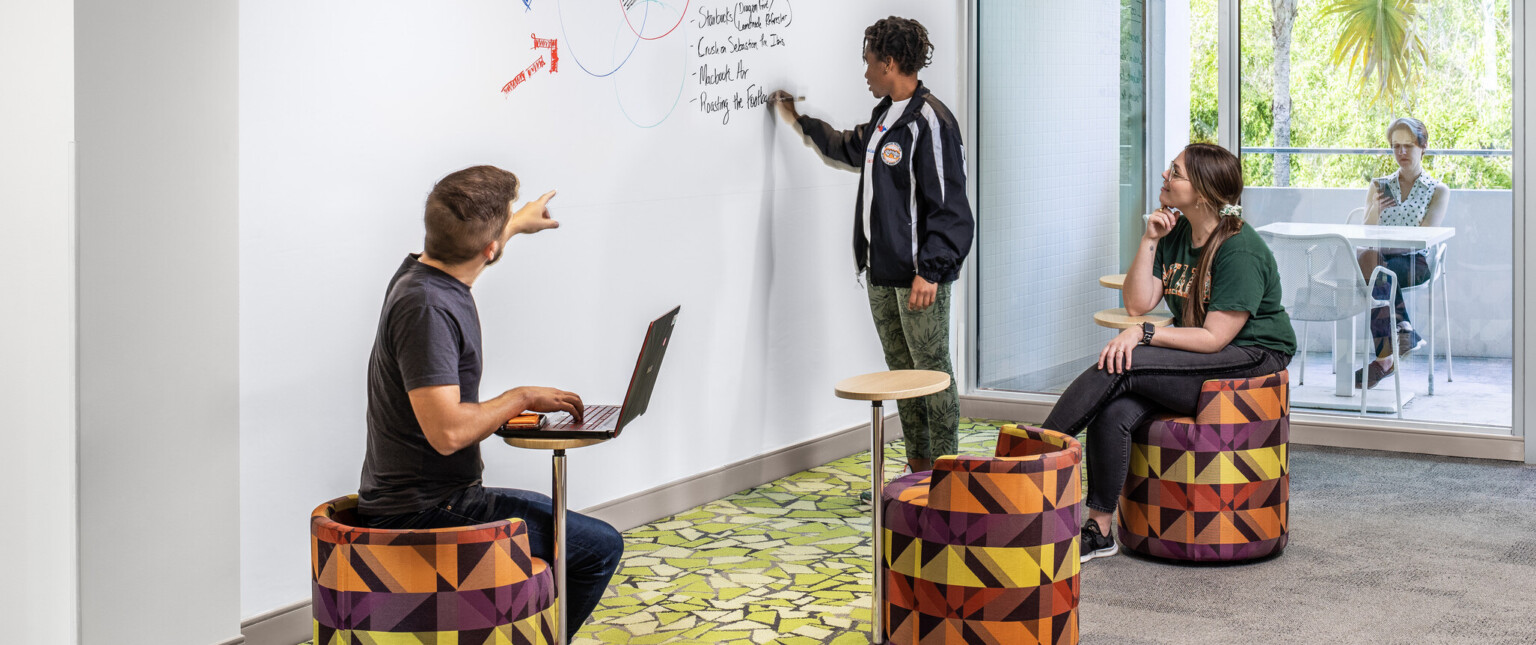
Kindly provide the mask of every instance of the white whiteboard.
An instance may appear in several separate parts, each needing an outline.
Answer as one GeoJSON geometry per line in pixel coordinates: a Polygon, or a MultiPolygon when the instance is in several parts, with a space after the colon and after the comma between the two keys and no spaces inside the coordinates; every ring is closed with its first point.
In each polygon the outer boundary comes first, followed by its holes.
{"type": "MultiPolygon", "coordinates": [[[[406,253],[421,250],[423,200],[437,178],[469,165],[493,164],[519,174],[525,199],[556,188],[551,208],[562,229],[513,241],[500,265],[488,269],[474,288],[484,331],[483,398],[517,385],[540,384],[575,390],[590,403],[619,403],[647,321],[677,304],[683,310],[649,411],[616,442],[572,453],[571,507],[584,508],[866,422],[868,407],[833,398],[832,386],[839,378],[885,368],[862,289],[855,280],[851,241],[857,174],[824,164],[797,132],[751,98],[782,87],[807,98],[800,110],[846,128],[866,120],[875,103],[861,78],[863,28],[890,14],[915,18],[927,26],[937,51],[922,80],[960,115],[963,5],[929,0],[764,0],[740,2],[681,0],[267,0],[241,3],[241,340],[243,611],[247,616],[304,597],[305,536],[301,515],[319,501],[355,489],[363,452],[366,362],[387,280],[406,253]],[[535,49],[534,36],[558,40],[558,72],[549,49],[535,49]],[[537,69],[504,93],[504,87],[532,64],[537,69]],[[732,54],[732,40],[758,45],[732,54]]],[[[548,489],[547,454],[519,453],[492,440],[484,445],[487,485],[548,489]]]]}

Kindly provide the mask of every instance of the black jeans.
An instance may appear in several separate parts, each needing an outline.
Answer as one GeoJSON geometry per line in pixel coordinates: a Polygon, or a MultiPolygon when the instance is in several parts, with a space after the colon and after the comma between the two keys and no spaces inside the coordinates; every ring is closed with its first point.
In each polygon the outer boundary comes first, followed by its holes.
{"type": "Polygon", "coordinates": [[[1116,507],[1128,473],[1132,433],[1157,413],[1195,414],[1202,386],[1206,380],[1256,377],[1275,373],[1285,369],[1291,359],[1289,355],[1265,348],[1229,345],[1218,352],[1208,354],[1142,345],[1133,349],[1130,370],[1115,375],[1091,365],[1066,389],[1043,424],[1044,428],[1074,435],[1087,427],[1088,508],[1111,513],[1116,507]]]}
{"type": "MultiPolygon", "coordinates": [[[[392,529],[424,529],[474,525],[504,519],[521,518],[527,526],[529,544],[533,556],[552,563],[553,529],[552,501],[548,496],[525,490],[481,487],[477,485],[459,492],[432,508],[409,514],[363,517],[361,521],[371,528],[392,529]]],[[[567,636],[574,637],[596,607],[620,561],[624,546],[622,535],[606,522],[568,510],[566,523],[567,561],[567,615],[567,636]]]]}

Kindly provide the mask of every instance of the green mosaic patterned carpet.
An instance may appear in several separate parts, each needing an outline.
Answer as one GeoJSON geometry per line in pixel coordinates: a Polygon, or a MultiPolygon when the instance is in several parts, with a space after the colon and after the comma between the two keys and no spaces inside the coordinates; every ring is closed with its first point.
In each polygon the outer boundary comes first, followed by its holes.
{"type": "MultiPolygon", "coordinates": [[[[599,643],[659,644],[696,643],[813,645],[869,642],[870,614],[869,506],[858,503],[858,492],[869,489],[869,453],[862,452],[627,531],[625,558],[592,619],[571,641],[575,645],[599,643]]],[[[1007,421],[960,419],[960,450],[963,454],[990,455],[994,449],[998,426],[1007,421]]],[[[905,448],[900,440],[886,445],[887,482],[900,475],[905,448]]]]}
{"type": "MultiPolygon", "coordinates": [[[[704,643],[812,645],[824,643],[869,643],[870,613],[869,507],[858,503],[857,494],[869,487],[868,452],[861,453],[760,486],[626,532],[625,560],[593,617],[572,643],[704,643]]],[[[1000,421],[961,419],[960,451],[965,454],[992,454],[1000,421]]],[[[887,482],[899,475],[904,459],[904,446],[899,440],[886,445],[887,482]]]]}

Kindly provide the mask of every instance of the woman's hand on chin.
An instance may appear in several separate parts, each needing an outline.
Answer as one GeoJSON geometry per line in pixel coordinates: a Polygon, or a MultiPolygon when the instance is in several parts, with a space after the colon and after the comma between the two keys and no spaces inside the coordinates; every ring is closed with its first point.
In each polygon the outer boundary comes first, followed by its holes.
{"type": "Polygon", "coordinates": [[[1171,209],[1165,206],[1155,211],[1148,216],[1144,237],[1149,240],[1157,240],[1167,235],[1177,222],[1177,217],[1171,209]]]}

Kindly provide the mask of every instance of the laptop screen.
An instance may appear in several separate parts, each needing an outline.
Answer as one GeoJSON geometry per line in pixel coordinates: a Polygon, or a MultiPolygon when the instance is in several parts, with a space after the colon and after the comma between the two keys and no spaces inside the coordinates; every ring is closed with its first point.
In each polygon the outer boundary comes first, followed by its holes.
{"type": "Polygon", "coordinates": [[[646,412],[673,329],[681,306],[678,306],[651,323],[649,327],[621,409],[614,435],[616,437],[629,422],[646,412]]]}

